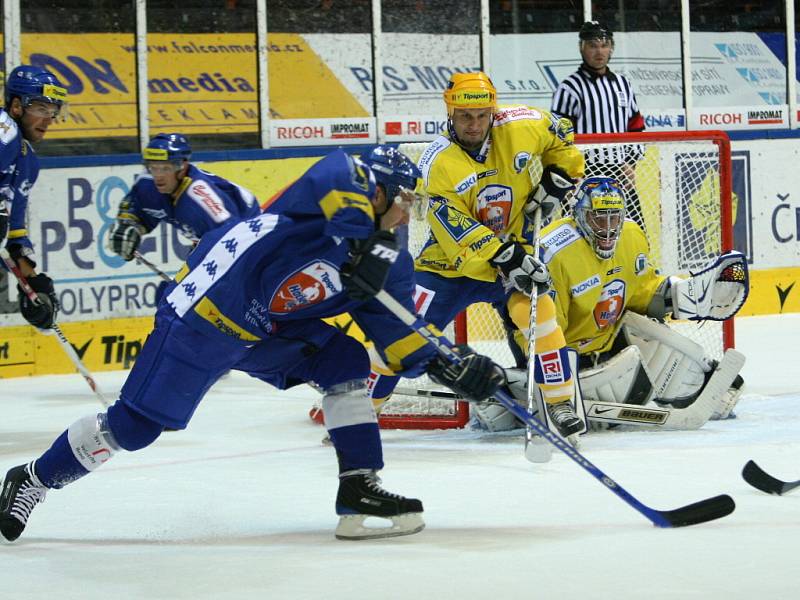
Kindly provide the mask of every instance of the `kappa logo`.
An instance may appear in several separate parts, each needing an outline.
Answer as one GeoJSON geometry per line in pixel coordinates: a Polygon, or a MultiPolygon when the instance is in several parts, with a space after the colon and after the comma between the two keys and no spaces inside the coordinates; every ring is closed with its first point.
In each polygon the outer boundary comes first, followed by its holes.
{"type": "Polygon", "coordinates": [[[341,292],[342,286],[338,269],[332,264],[326,261],[314,261],[283,280],[271,297],[269,305],[270,312],[276,314],[288,314],[319,303],[341,292]]]}

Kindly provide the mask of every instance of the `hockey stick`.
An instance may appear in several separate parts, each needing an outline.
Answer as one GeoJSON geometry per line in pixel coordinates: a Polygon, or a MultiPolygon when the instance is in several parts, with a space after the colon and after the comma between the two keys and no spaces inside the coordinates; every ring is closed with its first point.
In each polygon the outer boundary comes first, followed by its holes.
{"type": "MultiPolygon", "coordinates": [[[[535,383],[535,335],[538,299],[538,291],[535,285],[530,297],[530,307],[528,329],[528,362],[527,373],[528,377],[527,396],[527,408],[530,415],[534,414],[537,403],[534,390],[535,383]]],[[[552,446],[539,437],[534,436],[534,431],[528,423],[526,427],[524,453],[527,460],[536,463],[548,462],[552,457],[552,446]]],[[[539,236],[541,228],[542,212],[540,208],[534,213],[533,232],[533,254],[535,258],[539,259],[539,236]]],[[[543,400],[541,409],[543,416],[546,409],[546,404],[543,400]]]]}
{"type": "MultiPolygon", "coordinates": [[[[104,407],[108,407],[109,403],[104,396],[92,375],[84,365],[74,348],[70,343],[58,325],[54,323],[50,329],[44,329],[36,328],[39,332],[45,335],[54,335],[64,351],[78,371],[84,378],[92,390],[104,407]]],[[[10,272],[14,274],[22,290],[34,305],[40,305],[42,302],[37,293],[31,287],[14,260],[10,256],[8,252],[5,248],[0,248],[0,257],[10,272]]]]}
{"type": "Polygon", "coordinates": [[[156,274],[163,280],[167,282],[171,282],[172,278],[167,274],[156,266],[156,265],[145,258],[138,251],[134,251],[133,254],[134,258],[142,265],[146,266],[156,274]]]}
{"type": "Polygon", "coordinates": [[[787,482],[778,479],[767,473],[752,460],[748,460],[742,471],[742,476],[747,483],[756,488],[766,493],[776,495],[782,495],[800,486],[800,480],[787,482]]]}
{"type": "MultiPolygon", "coordinates": [[[[546,425],[530,414],[500,389],[496,394],[498,401],[533,430],[563,452],[608,489],[657,526],[664,528],[694,525],[723,517],[734,511],[736,505],[729,495],[720,495],[669,511],[658,511],[643,504],[582,455],[566,441],[548,429],[546,425]]],[[[419,319],[383,289],[375,296],[379,302],[411,329],[420,335],[444,357],[455,364],[462,360],[457,353],[453,351],[451,342],[443,336],[439,336],[427,328],[425,320],[419,319]]]]}

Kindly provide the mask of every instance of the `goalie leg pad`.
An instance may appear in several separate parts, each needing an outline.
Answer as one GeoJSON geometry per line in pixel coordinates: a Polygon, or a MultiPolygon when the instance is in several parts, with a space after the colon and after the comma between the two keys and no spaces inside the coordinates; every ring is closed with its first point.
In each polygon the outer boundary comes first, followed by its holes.
{"type": "Polygon", "coordinates": [[[624,403],[641,405],[645,403],[652,389],[652,384],[642,363],[641,354],[637,346],[632,345],[625,348],[610,359],[593,368],[580,371],[579,376],[580,388],[585,399],[605,402],[624,403]]]}
{"type": "Polygon", "coordinates": [[[629,311],[624,314],[621,327],[628,343],[634,345],[639,349],[645,369],[653,388],[648,400],[671,403],[677,407],[685,406],[694,401],[706,382],[706,374],[712,367],[700,345],[672,330],[667,326],[629,311]]]}

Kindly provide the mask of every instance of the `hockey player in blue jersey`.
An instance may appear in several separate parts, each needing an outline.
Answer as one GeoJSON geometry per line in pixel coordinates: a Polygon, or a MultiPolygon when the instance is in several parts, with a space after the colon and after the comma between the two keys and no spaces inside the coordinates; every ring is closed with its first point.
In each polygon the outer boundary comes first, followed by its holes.
{"type": "Polygon", "coordinates": [[[71,425],[40,458],[8,471],[0,498],[0,532],[10,541],[21,535],[31,512],[49,489],[57,489],[91,472],[121,450],[135,451],[152,443],[166,427],[184,429],[207,390],[229,368],[240,370],[282,389],[309,381],[322,391],[326,425],[339,462],[339,486],[335,509],[341,518],[335,534],[341,539],[361,539],[411,534],[423,529],[421,502],[384,491],[375,472],[383,467],[380,434],[374,410],[365,388],[371,362],[362,344],[321,320],[347,311],[373,342],[387,365],[409,377],[425,372],[463,396],[476,400],[488,398],[505,380],[501,370],[489,359],[461,346],[462,364],[452,366],[373,297],[382,288],[412,311],[413,267],[411,256],[398,246],[391,229],[406,222],[420,172],[406,156],[387,146],[378,146],[360,160],[338,150],[322,159],[275,199],[263,214],[208,233],[190,255],[158,307],[154,326],[116,401],[106,412],[87,416],[71,425]],[[372,529],[363,523],[369,515],[391,519],[391,527],[372,529]]]}
{"type": "Polygon", "coordinates": [[[132,189],[121,202],[115,225],[110,234],[109,243],[111,250],[127,261],[131,261],[144,236],[155,228],[162,220],[178,228],[195,245],[205,233],[232,222],[256,216],[260,213],[259,203],[251,192],[223,178],[203,170],[190,163],[191,149],[187,140],[182,134],[157,134],[148,144],[143,153],[146,172],[138,177],[132,189]]]}
{"type": "Polygon", "coordinates": [[[33,146],[43,140],[50,126],[66,108],[67,93],[53,74],[39,67],[22,65],[13,69],[6,80],[4,109],[0,111],[0,245],[5,237],[8,252],[41,300],[34,304],[23,292],[19,293],[20,312],[27,321],[38,328],[47,329],[54,325],[58,307],[58,303],[52,279],[46,273],[37,273],[33,247],[27,228],[27,210],[30,192],[39,175],[39,162],[33,146]]]}

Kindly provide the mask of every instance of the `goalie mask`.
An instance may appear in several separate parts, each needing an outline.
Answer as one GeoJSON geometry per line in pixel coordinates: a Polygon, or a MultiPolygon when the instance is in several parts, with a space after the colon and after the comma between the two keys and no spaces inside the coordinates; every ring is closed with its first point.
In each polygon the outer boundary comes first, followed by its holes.
{"type": "Polygon", "coordinates": [[[618,183],[615,179],[607,177],[591,177],[584,180],[577,193],[577,199],[574,209],[574,216],[580,230],[600,259],[607,259],[613,256],[623,226],[625,215],[625,200],[624,195],[618,183]]]}

